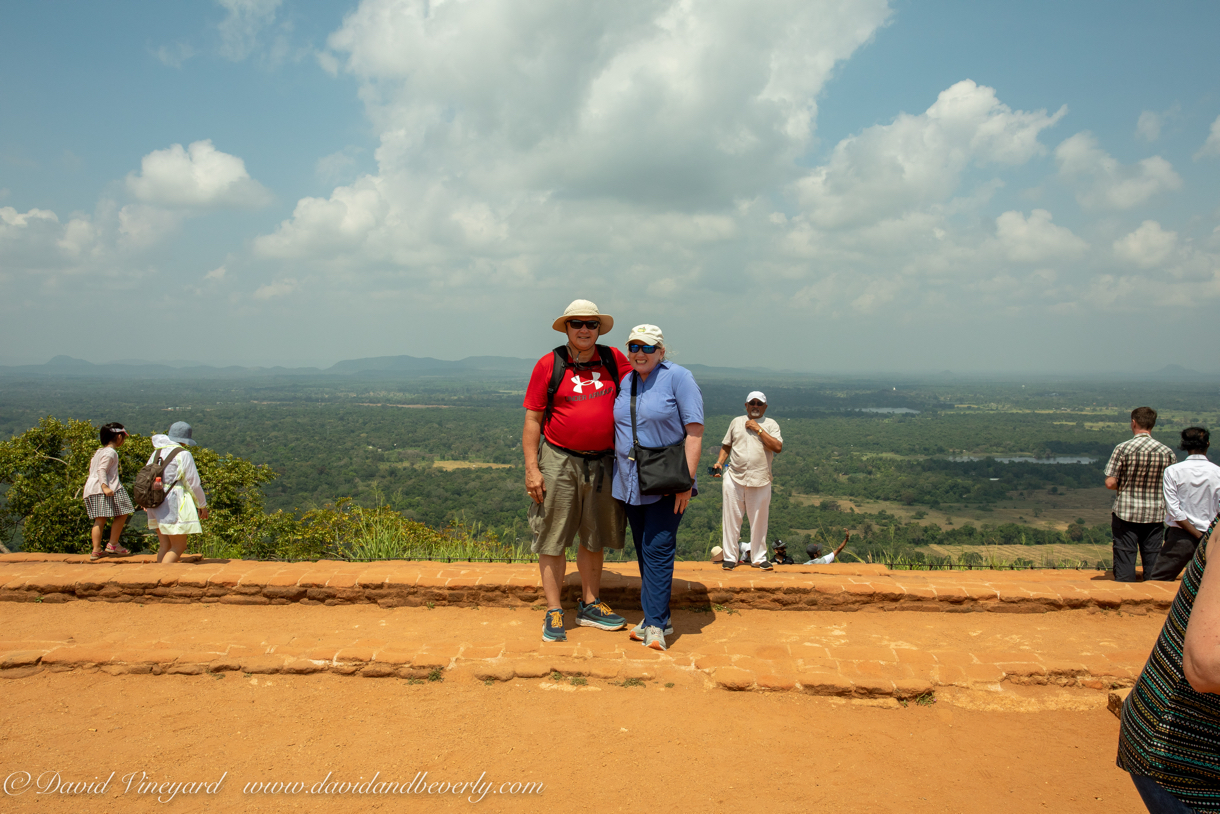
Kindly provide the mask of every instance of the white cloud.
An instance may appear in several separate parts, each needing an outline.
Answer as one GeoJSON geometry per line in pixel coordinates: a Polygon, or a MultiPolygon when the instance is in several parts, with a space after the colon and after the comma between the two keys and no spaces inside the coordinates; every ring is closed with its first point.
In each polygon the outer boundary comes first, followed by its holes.
{"type": "Polygon", "coordinates": [[[258,253],[274,257],[298,257],[320,252],[331,253],[362,248],[366,251],[372,250],[369,239],[376,231],[384,239],[384,226],[390,207],[380,191],[381,183],[379,179],[366,176],[350,186],[337,188],[329,199],[312,197],[301,199],[296,205],[291,220],[283,222],[275,234],[258,238],[255,245],[258,253]]]}
{"type": "Polygon", "coordinates": [[[23,229],[29,227],[32,222],[44,221],[59,222],[57,215],[52,211],[33,208],[24,213],[18,212],[14,207],[0,207],[0,237],[12,231],[9,230],[23,229]]]}
{"type": "Polygon", "coordinates": [[[223,265],[204,274],[204,280],[219,282],[225,278],[227,271],[226,266],[223,265]]]}
{"type": "Polygon", "coordinates": [[[1077,258],[1089,249],[1088,243],[1076,236],[1068,229],[1053,224],[1051,212],[1041,209],[1034,209],[1027,220],[1020,212],[1011,211],[1001,214],[996,220],[996,240],[1006,258],[1012,262],[1025,263],[1044,263],[1048,261],[1077,258]]]}
{"type": "Polygon", "coordinates": [[[96,249],[101,238],[100,230],[90,219],[79,217],[71,219],[65,226],[62,235],[57,241],[57,246],[68,256],[74,259],[83,257],[88,255],[96,249]]]}
{"type": "Polygon", "coordinates": [[[874,126],[837,144],[829,161],[798,182],[799,197],[815,222],[824,227],[857,224],[895,215],[907,209],[944,201],[955,192],[968,166],[1019,165],[1046,151],[1037,136],[1066,114],[1066,107],[1049,116],[1045,110],[1033,112],[1015,111],[999,101],[994,90],[965,79],[942,92],[930,108],[920,115],[901,114],[891,124],[874,126]]]}
{"type": "Polygon", "coordinates": [[[130,173],[126,180],[128,190],[142,202],[169,207],[198,208],[258,208],[271,202],[271,195],[263,186],[249,176],[242,159],[215,149],[210,139],[194,142],[185,149],[178,143],[166,149],[154,151],[143,157],[140,174],[130,173]]]}
{"type": "Polygon", "coordinates": [[[155,58],[167,67],[180,68],[184,63],[195,55],[195,49],[186,42],[178,42],[171,45],[161,45],[152,53],[155,58]]]}
{"type": "Polygon", "coordinates": [[[1061,177],[1076,187],[1076,199],[1086,209],[1105,209],[1124,210],[1140,205],[1158,193],[1180,189],[1183,183],[1170,163],[1160,156],[1153,156],[1142,160],[1133,165],[1124,166],[1098,146],[1096,138],[1086,131],[1070,136],[1056,148],[1055,154],[1061,177]]]}
{"type": "Polygon", "coordinates": [[[239,61],[249,56],[257,46],[258,36],[260,32],[274,21],[276,12],[283,0],[216,0],[227,12],[226,18],[217,25],[222,39],[220,51],[221,55],[230,60],[239,61]]]}
{"type": "Polygon", "coordinates": [[[548,266],[537,258],[570,251],[589,254],[626,248],[647,255],[649,247],[632,241],[664,221],[673,231],[654,238],[677,249],[676,235],[707,234],[707,212],[718,213],[768,192],[800,171],[797,161],[810,146],[820,93],[834,66],[866,41],[891,13],[883,0],[786,0],[763,13],[743,5],[706,5],[677,0],[653,5],[584,3],[547,6],[498,0],[477,4],[453,2],[432,4],[366,0],[328,40],[333,66],[357,77],[371,119],[381,134],[377,172],[336,189],[329,197],[299,200],[292,218],[255,244],[261,254],[326,261],[349,269],[373,262],[454,285],[454,263],[484,273],[491,262],[510,280],[525,283],[548,266]]]}
{"type": "Polygon", "coordinates": [[[75,215],[65,223],[52,211],[35,208],[21,213],[12,207],[0,207],[0,279],[18,273],[30,273],[41,276],[59,273],[77,274],[95,269],[98,261],[105,260],[109,253],[103,230],[87,215],[75,215]]]}
{"type": "Polygon", "coordinates": [[[1146,110],[1141,112],[1136,125],[1136,137],[1150,143],[1159,139],[1161,130],[1161,118],[1160,114],[1146,110]]]}
{"type": "Polygon", "coordinates": [[[140,204],[130,204],[122,207],[118,214],[118,230],[121,244],[126,248],[138,249],[150,247],[178,229],[183,219],[183,213],[140,204]]]}
{"type": "Polygon", "coordinates": [[[1175,103],[1168,108],[1159,112],[1148,110],[1142,111],[1137,121],[1135,133],[1136,138],[1149,143],[1155,142],[1161,137],[1164,127],[1171,123],[1181,123],[1181,107],[1180,103],[1175,103]]]}
{"type": "Polygon", "coordinates": [[[1120,259],[1144,268],[1151,268],[1162,265],[1176,248],[1178,240],[1177,232],[1163,230],[1160,224],[1153,220],[1145,220],[1136,230],[1113,243],[1114,254],[1120,259]]]}
{"type": "Polygon", "coordinates": [[[286,296],[296,289],[298,284],[296,280],[291,278],[285,278],[259,287],[252,295],[255,300],[266,300],[280,298],[286,296]]]}
{"type": "Polygon", "coordinates": [[[1196,160],[1203,157],[1209,157],[1220,156],[1220,115],[1212,123],[1210,129],[1209,134],[1204,143],[1194,156],[1196,160]]]}
{"type": "Polygon", "coordinates": [[[341,150],[318,159],[315,169],[315,174],[320,180],[330,183],[337,183],[349,179],[353,176],[358,156],[364,152],[361,148],[350,146],[341,150]]]}

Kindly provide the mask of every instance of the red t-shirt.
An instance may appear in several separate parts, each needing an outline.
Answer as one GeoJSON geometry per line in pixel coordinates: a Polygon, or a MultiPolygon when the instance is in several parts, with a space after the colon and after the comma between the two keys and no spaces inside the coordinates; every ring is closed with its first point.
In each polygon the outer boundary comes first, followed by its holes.
{"type": "MultiPolygon", "coordinates": [[[[613,409],[616,392],[615,382],[631,371],[631,364],[618,349],[611,347],[612,352],[618,366],[617,375],[607,372],[597,354],[579,370],[570,367],[555,394],[551,419],[544,427],[544,438],[557,446],[580,451],[599,451],[614,448],[614,424],[613,409]]],[[[547,406],[547,392],[553,372],[554,356],[552,351],[538,361],[533,370],[524,400],[524,408],[543,413],[547,406]]]]}

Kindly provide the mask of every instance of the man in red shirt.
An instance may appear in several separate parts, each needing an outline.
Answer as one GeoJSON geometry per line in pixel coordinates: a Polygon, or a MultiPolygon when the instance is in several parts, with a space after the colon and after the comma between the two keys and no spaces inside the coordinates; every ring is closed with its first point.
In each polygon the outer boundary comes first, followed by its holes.
{"type": "Polygon", "coordinates": [[[598,597],[605,548],[623,549],[625,537],[625,510],[612,496],[614,453],[614,403],[620,381],[632,368],[620,350],[596,344],[598,337],[613,329],[613,316],[601,314],[593,302],[576,299],[553,324],[554,330],[566,334],[567,342],[539,360],[533,370],[524,401],[526,413],[522,437],[527,492],[532,499],[529,518],[548,608],[543,629],[543,641],[567,641],[560,599],[566,571],[565,551],[580,533],[577,560],[583,592],[577,607],[577,624],[608,630],[622,629],[627,622],[598,597]]]}

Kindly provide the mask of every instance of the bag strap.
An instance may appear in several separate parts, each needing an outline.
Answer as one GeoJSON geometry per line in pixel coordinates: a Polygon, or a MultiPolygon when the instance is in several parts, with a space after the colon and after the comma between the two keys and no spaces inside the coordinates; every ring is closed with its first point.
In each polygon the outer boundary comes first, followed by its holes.
{"type": "Polygon", "coordinates": [[[637,433],[636,407],[637,395],[638,371],[632,370],[632,378],[630,404],[630,410],[632,430],[633,447],[627,459],[635,461],[635,452],[639,445],[637,433]]]}
{"type": "MultiPolygon", "coordinates": [[[[637,383],[639,379],[638,371],[633,370],[631,375],[632,379],[630,405],[633,445],[632,450],[628,457],[629,460],[635,460],[635,452],[639,445],[637,433],[636,407],[637,393],[637,383]]],[[[685,441],[688,435],[684,423],[683,425],[683,433],[681,441],[685,441]]]]}
{"type": "MultiPolygon", "coordinates": [[[[161,466],[162,472],[178,454],[185,451],[185,448],[181,446],[176,446],[166,458],[161,462],[160,453],[158,450],[157,465],[161,466]]],[[[179,478],[176,478],[174,486],[181,478],[181,473],[179,473],[179,478]]]]}

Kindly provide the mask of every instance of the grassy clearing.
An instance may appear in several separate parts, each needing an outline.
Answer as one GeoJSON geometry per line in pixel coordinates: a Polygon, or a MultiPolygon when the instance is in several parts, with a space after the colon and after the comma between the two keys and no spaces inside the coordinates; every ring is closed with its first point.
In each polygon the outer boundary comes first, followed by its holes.
{"type": "Polygon", "coordinates": [[[1028,559],[1037,564],[1047,560],[1057,562],[1073,562],[1086,561],[1092,564],[1098,561],[1109,560],[1113,554],[1110,545],[1074,545],[1020,546],[957,546],[929,545],[926,549],[940,556],[948,556],[958,561],[964,554],[972,552],[978,554],[986,559],[1009,562],[1019,559],[1028,559]]]}
{"type": "Polygon", "coordinates": [[[922,549],[867,550],[858,556],[849,550],[844,553],[843,563],[860,562],[883,564],[894,570],[1009,570],[1054,569],[1105,570],[1111,568],[1110,551],[1106,546],[1083,545],[1013,546],[948,546],[932,545],[922,549]]]}
{"type": "Polygon", "coordinates": [[[824,501],[834,501],[845,511],[864,513],[888,512],[906,522],[933,524],[945,529],[969,523],[976,525],[1013,523],[1062,531],[1078,519],[1084,519],[1087,526],[1109,523],[1114,493],[1100,486],[1095,489],[1066,490],[1058,495],[1044,490],[1026,493],[1011,493],[1008,499],[987,508],[959,505],[943,505],[934,509],[924,506],[908,505],[894,501],[871,500],[823,495],[791,494],[792,500],[801,505],[819,505],[824,501]]]}
{"type": "Polygon", "coordinates": [[[514,465],[508,464],[479,462],[448,460],[436,460],[432,463],[434,468],[450,471],[464,469],[479,469],[483,468],[496,469],[509,469],[514,465]]]}

